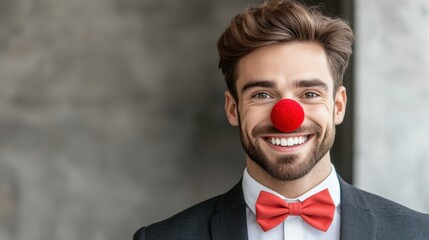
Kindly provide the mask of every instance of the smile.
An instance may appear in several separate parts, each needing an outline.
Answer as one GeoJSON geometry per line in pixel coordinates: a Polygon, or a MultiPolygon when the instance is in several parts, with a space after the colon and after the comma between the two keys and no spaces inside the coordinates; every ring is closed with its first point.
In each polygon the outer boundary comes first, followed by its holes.
{"type": "Polygon", "coordinates": [[[280,146],[289,147],[297,145],[300,145],[304,143],[308,140],[308,136],[301,136],[299,137],[281,138],[270,137],[266,138],[267,141],[274,145],[280,146]]]}

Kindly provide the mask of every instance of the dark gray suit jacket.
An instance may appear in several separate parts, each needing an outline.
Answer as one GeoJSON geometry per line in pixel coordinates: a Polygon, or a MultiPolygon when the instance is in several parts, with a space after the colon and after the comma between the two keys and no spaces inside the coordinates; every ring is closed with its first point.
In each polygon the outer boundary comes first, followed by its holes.
{"type": "MultiPolygon", "coordinates": [[[[358,189],[340,179],[341,191],[341,223],[340,236],[341,240],[370,240],[374,239],[393,240],[429,240],[429,215],[417,212],[383,198],[358,189]]],[[[243,195],[241,180],[235,187],[225,194],[215,197],[192,207],[164,221],[139,229],[134,236],[134,240],[214,240],[247,240],[246,207],[243,195]]]]}

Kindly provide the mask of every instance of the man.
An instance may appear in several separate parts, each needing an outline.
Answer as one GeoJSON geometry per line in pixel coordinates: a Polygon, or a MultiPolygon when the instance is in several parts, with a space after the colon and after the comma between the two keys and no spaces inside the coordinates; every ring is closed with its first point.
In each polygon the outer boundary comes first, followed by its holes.
{"type": "Polygon", "coordinates": [[[346,183],[339,177],[331,163],[329,152],[334,142],[335,126],[343,122],[347,99],[346,90],[342,85],[342,79],[352,51],[353,32],[344,21],[327,17],[315,10],[294,1],[267,1],[236,16],[218,41],[220,60],[219,66],[224,74],[228,89],[225,95],[225,108],[229,123],[239,128],[242,144],[246,154],[246,167],[242,180],[230,191],[192,207],[164,221],[140,229],[134,236],[134,240],[171,239],[245,239],[256,240],[291,239],[295,240],[324,239],[330,240],[373,239],[429,239],[429,216],[409,209],[385,199],[357,189],[346,183]]]}

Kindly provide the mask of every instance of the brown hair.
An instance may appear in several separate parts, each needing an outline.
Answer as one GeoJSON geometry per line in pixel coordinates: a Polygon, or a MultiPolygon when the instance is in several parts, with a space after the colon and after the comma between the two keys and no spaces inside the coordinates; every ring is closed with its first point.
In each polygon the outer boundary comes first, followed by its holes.
{"type": "Polygon", "coordinates": [[[324,15],[314,7],[309,7],[297,2],[285,0],[267,0],[263,3],[253,7],[249,7],[243,12],[234,17],[228,27],[220,37],[217,43],[218,50],[220,58],[219,63],[219,67],[223,72],[228,89],[238,102],[238,98],[235,84],[237,77],[237,65],[239,60],[247,54],[258,48],[269,45],[294,41],[314,41],[320,43],[324,48],[330,68],[331,73],[334,80],[334,95],[338,88],[342,83],[342,79],[352,51],[353,33],[348,24],[343,20],[336,18],[331,18],[324,15]]]}

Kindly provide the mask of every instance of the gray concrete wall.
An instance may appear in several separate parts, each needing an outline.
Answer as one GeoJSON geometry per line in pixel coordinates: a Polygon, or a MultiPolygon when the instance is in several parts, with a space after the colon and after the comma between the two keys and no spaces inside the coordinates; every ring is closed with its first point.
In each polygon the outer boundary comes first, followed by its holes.
{"type": "Polygon", "coordinates": [[[429,213],[429,142],[427,138],[429,131],[429,2],[425,0],[356,0],[356,27],[357,31],[356,58],[356,131],[356,135],[355,182],[358,186],[392,199],[412,208],[429,213]]]}
{"type": "Polygon", "coordinates": [[[129,239],[139,226],[160,220],[203,199],[228,190],[240,177],[244,164],[237,132],[228,125],[223,110],[224,81],[217,67],[216,40],[232,16],[244,6],[246,1],[153,0],[0,0],[0,240],[74,240],[78,239],[95,240],[129,239]]]}

